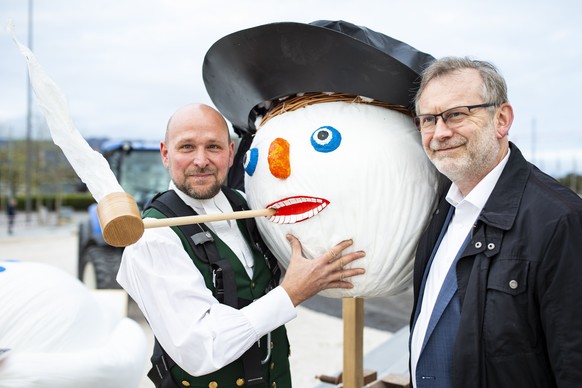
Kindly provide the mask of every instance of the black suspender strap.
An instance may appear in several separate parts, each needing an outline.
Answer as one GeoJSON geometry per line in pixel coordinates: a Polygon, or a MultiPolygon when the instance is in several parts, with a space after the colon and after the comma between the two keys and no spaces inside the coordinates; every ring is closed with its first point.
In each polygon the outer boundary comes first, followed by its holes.
{"type": "Polygon", "coordinates": [[[215,296],[218,301],[234,308],[240,308],[239,299],[236,292],[236,279],[230,262],[226,259],[222,259],[212,264],[215,278],[215,296]]]}
{"type": "Polygon", "coordinates": [[[174,381],[170,372],[171,368],[176,364],[166,353],[155,337],[154,340],[154,350],[151,359],[152,367],[147,374],[148,378],[153,382],[156,388],[174,388],[179,387],[174,381]]]}
{"type": "MultiPolygon", "coordinates": [[[[234,278],[234,274],[229,261],[221,259],[211,234],[207,226],[203,224],[190,224],[177,226],[188,238],[188,242],[191,248],[197,257],[204,262],[210,265],[215,277],[215,286],[214,295],[220,303],[226,304],[234,308],[238,308],[238,300],[234,278]],[[224,277],[227,277],[229,281],[225,281],[224,277]]],[[[169,190],[160,194],[153,199],[149,206],[154,208],[161,212],[168,217],[174,217],[190,215],[196,215],[195,211],[181,200],[174,190],[169,190]]]]}

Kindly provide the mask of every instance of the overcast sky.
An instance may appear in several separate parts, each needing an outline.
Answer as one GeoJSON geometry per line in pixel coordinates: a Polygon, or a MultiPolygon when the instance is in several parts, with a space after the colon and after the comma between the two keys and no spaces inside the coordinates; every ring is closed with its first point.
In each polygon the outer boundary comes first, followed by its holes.
{"type": "MultiPolygon", "coordinates": [[[[139,138],[158,140],[162,137],[167,120],[177,107],[193,101],[211,103],[204,86],[201,71],[204,55],[212,44],[224,36],[246,28],[279,21],[309,22],[320,19],[344,20],[376,30],[438,57],[449,55],[466,55],[494,62],[507,79],[510,100],[517,115],[509,136],[529,158],[547,170],[582,170],[582,125],[579,93],[582,88],[582,2],[577,0],[491,0],[487,1],[447,0],[436,1],[424,0],[395,1],[387,0],[298,0],[288,1],[258,0],[34,0],[32,48],[44,70],[54,79],[66,96],[75,125],[84,137],[139,138]],[[553,160],[559,154],[559,162],[553,160]]],[[[0,0],[0,138],[23,136],[26,127],[27,79],[25,62],[6,29],[9,20],[13,19],[17,38],[24,44],[28,44],[28,0],[0,0]]],[[[33,136],[49,136],[39,109],[33,106],[36,115],[33,136]]]]}

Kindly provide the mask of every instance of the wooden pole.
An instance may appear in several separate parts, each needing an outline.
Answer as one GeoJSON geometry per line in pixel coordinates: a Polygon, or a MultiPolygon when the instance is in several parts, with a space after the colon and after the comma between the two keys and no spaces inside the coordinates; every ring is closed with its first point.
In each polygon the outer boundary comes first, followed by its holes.
{"type": "Polygon", "coordinates": [[[175,217],[163,219],[146,219],[142,220],[138,207],[133,197],[127,193],[123,192],[113,192],[106,195],[98,202],[97,209],[98,216],[104,239],[109,245],[120,247],[124,247],[137,242],[147,228],[152,228],[170,226],[176,226],[225,220],[253,218],[263,216],[267,217],[275,214],[276,210],[271,208],[220,213],[216,214],[175,217]]]}
{"type": "Polygon", "coordinates": [[[343,308],[344,336],[343,371],[343,375],[342,379],[344,388],[362,388],[364,384],[363,363],[363,338],[364,316],[364,298],[343,298],[342,302],[343,308]]]}
{"type": "Polygon", "coordinates": [[[270,208],[265,209],[247,210],[204,215],[186,216],[161,219],[143,219],[144,228],[152,228],[168,226],[175,226],[210,222],[217,221],[260,217],[264,216],[267,217],[275,214],[277,210],[270,208]]]}

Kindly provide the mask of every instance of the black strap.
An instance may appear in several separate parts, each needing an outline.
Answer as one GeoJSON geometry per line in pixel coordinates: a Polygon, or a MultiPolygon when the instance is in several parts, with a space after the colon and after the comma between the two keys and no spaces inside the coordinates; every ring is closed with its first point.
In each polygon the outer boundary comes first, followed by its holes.
{"type": "MultiPolygon", "coordinates": [[[[201,223],[177,226],[188,239],[188,243],[198,258],[211,266],[215,280],[215,286],[214,295],[219,302],[238,309],[248,305],[251,301],[239,299],[236,290],[236,281],[233,269],[229,261],[220,257],[212,236],[207,226],[201,223]]],[[[155,338],[154,351],[151,359],[152,367],[148,375],[157,388],[164,388],[177,387],[171,376],[170,370],[175,364],[155,338]]],[[[195,211],[181,200],[174,190],[169,190],[155,196],[147,206],[145,210],[153,208],[161,212],[167,217],[174,217],[196,215],[195,211]]],[[[247,385],[251,386],[263,383],[264,379],[261,366],[260,350],[257,343],[255,344],[243,354],[242,359],[247,385]]],[[[222,189],[234,210],[244,210],[246,205],[243,199],[231,189],[225,188],[222,189]]],[[[251,232],[250,223],[246,225],[257,249],[261,249],[254,240],[253,233],[259,234],[253,219],[252,222],[255,232],[251,232]]],[[[267,264],[270,269],[270,264],[267,258],[267,264]]],[[[278,271],[279,266],[275,265],[278,271]]],[[[260,238],[261,243],[265,246],[260,238]]]]}
{"type": "Polygon", "coordinates": [[[252,143],[254,134],[252,134],[235,126],[233,126],[234,131],[239,134],[240,140],[238,145],[236,154],[234,156],[232,165],[228,172],[227,181],[228,187],[239,190],[244,191],[244,176],[245,178],[244,159],[247,151],[252,143]]]}
{"type": "Polygon", "coordinates": [[[181,387],[175,383],[170,372],[171,368],[176,364],[167,354],[161,346],[156,338],[154,338],[154,350],[151,359],[152,367],[146,376],[153,382],[156,388],[174,388],[181,387]]]}
{"type": "Polygon", "coordinates": [[[211,265],[214,271],[215,285],[215,297],[219,302],[234,308],[240,308],[239,299],[236,292],[236,279],[230,261],[223,259],[211,265]]]}
{"type": "MultiPolygon", "coordinates": [[[[221,258],[215,245],[213,237],[208,228],[205,224],[190,224],[178,226],[184,235],[188,237],[188,242],[196,257],[205,263],[209,264],[214,274],[215,284],[214,295],[220,303],[226,304],[234,308],[238,308],[238,299],[234,279],[234,275],[229,261],[221,258]],[[233,281],[225,281],[224,276],[233,281]]],[[[192,208],[184,203],[179,197],[174,190],[169,190],[157,195],[147,207],[156,209],[168,217],[188,216],[197,214],[192,208]]]]}

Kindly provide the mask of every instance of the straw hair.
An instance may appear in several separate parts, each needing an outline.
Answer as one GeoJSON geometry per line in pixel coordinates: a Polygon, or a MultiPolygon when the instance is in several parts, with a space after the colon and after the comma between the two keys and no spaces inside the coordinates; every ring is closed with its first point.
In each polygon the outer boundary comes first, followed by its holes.
{"type": "Polygon", "coordinates": [[[317,92],[315,93],[307,93],[284,99],[280,99],[274,102],[275,105],[266,113],[261,122],[261,126],[263,125],[272,118],[284,113],[294,111],[306,106],[320,103],[344,101],[345,102],[358,103],[378,106],[397,111],[412,117],[412,113],[405,107],[400,105],[391,104],[369,98],[347,94],[337,93],[323,93],[317,92]]]}

